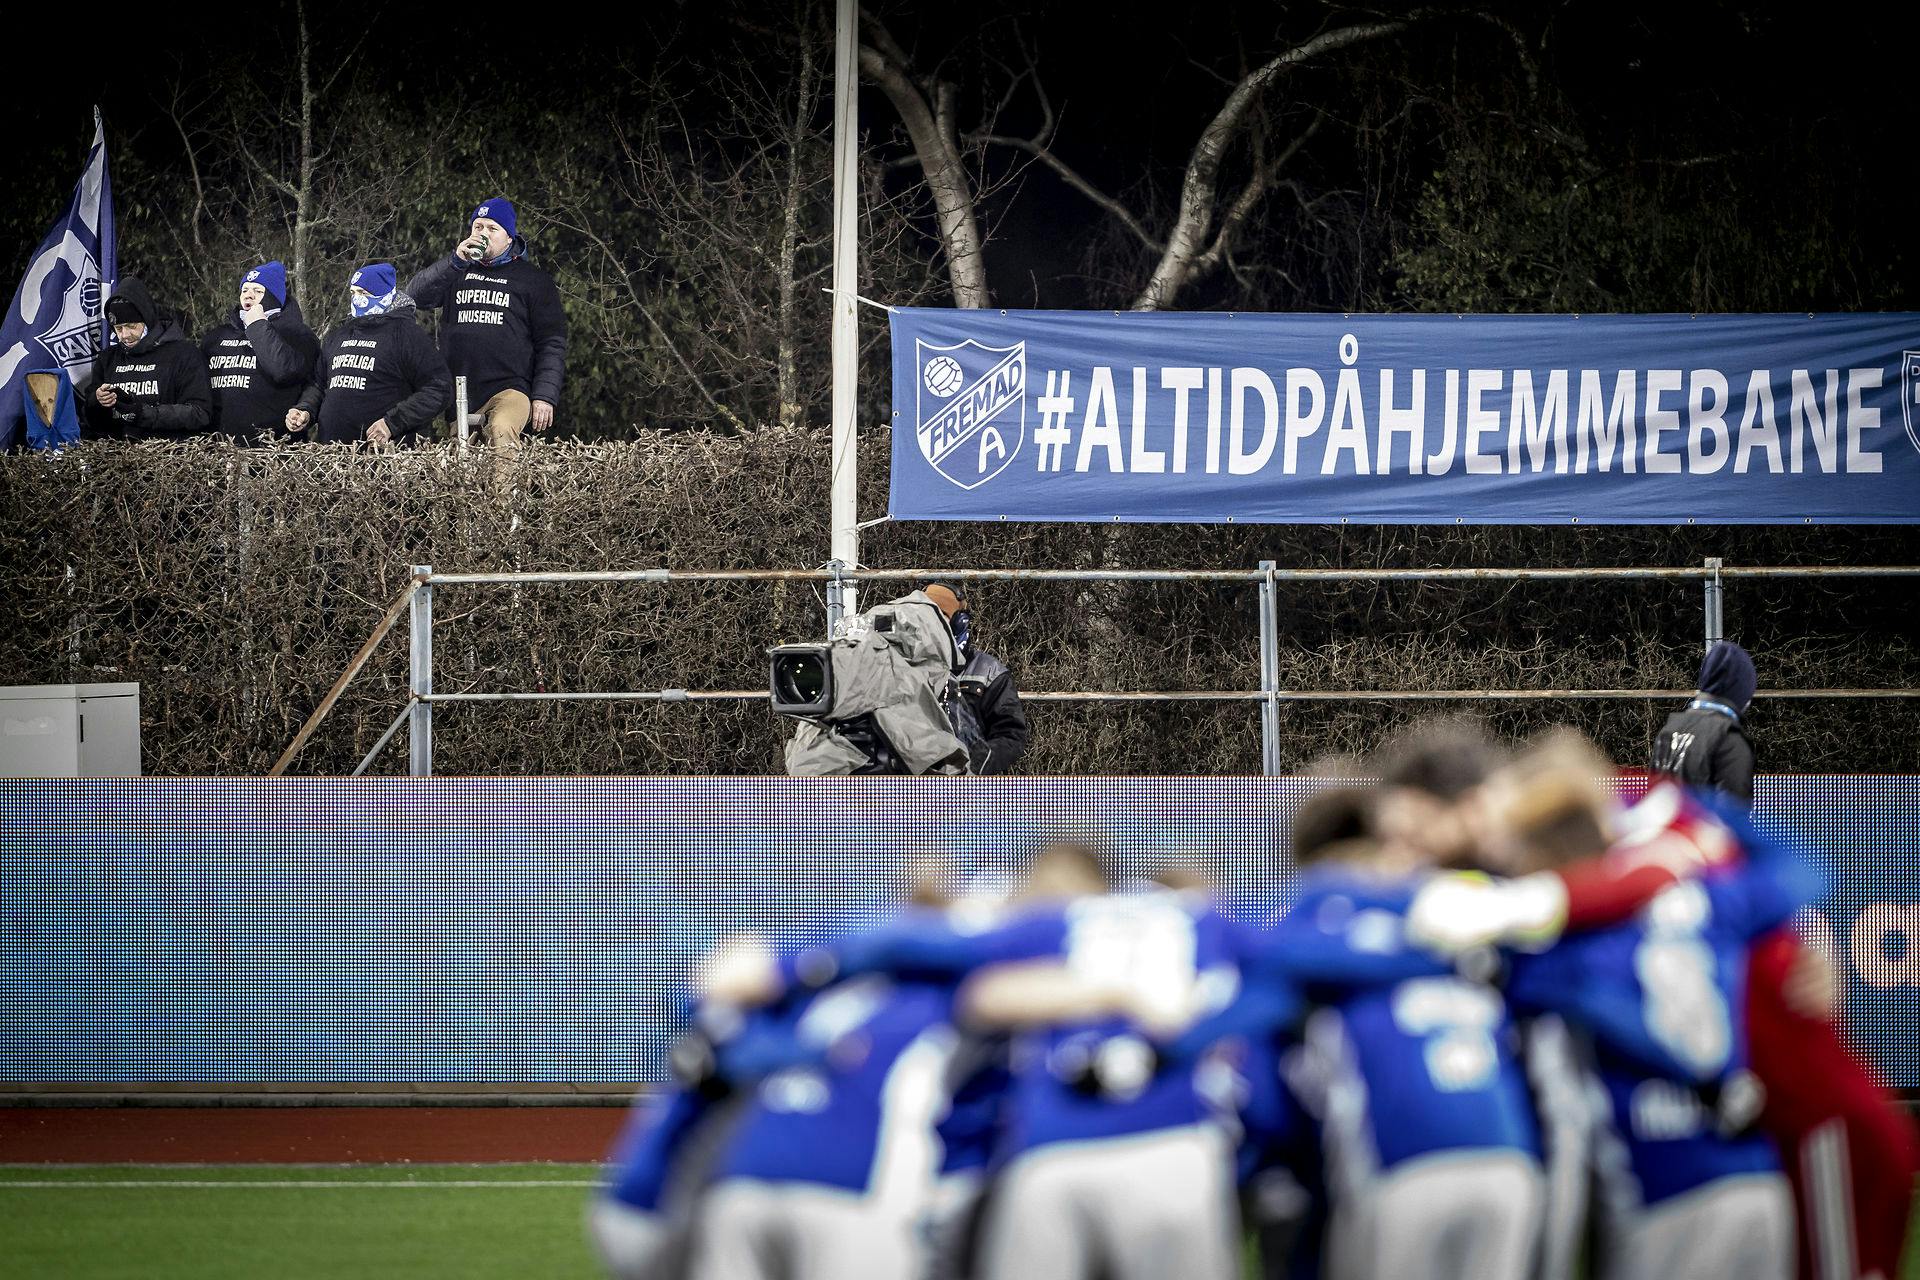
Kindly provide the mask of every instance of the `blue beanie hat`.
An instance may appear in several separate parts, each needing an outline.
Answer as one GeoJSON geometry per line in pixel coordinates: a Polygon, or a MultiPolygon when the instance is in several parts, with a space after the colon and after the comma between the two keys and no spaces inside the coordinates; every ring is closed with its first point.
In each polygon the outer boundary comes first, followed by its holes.
{"type": "Polygon", "coordinates": [[[488,218],[503,228],[510,237],[517,237],[517,224],[515,208],[506,198],[496,197],[481,202],[473,211],[470,221],[482,218],[488,218]]]}
{"type": "Polygon", "coordinates": [[[362,298],[350,295],[350,310],[354,317],[368,317],[388,313],[397,297],[396,275],[394,267],[386,263],[373,263],[356,270],[349,281],[352,287],[365,290],[369,296],[362,298]]]}
{"type": "Polygon", "coordinates": [[[1743,712],[1750,703],[1757,686],[1755,667],[1748,652],[1733,642],[1722,640],[1712,646],[1702,663],[1697,687],[1700,692],[1725,702],[1738,712],[1743,712]]]}
{"type": "Polygon", "coordinates": [[[397,283],[396,269],[389,263],[370,263],[353,272],[350,283],[351,287],[363,289],[375,298],[381,298],[394,291],[397,283]]]}
{"type": "Polygon", "coordinates": [[[259,284],[264,288],[270,300],[270,307],[283,307],[286,300],[286,274],[284,264],[276,259],[252,267],[242,277],[241,284],[259,284]]]}

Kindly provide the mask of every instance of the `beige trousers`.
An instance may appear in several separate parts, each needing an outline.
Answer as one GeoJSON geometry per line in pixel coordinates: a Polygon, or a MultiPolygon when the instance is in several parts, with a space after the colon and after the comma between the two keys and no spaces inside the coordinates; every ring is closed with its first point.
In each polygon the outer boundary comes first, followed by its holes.
{"type": "Polygon", "coordinates": [[[521,448],[520,439],[530,419],[531,402],[527,394],[509,388],[495,394],[480,407],[482,438],[500,454],[502,462],[511,462],[521,448]]]}

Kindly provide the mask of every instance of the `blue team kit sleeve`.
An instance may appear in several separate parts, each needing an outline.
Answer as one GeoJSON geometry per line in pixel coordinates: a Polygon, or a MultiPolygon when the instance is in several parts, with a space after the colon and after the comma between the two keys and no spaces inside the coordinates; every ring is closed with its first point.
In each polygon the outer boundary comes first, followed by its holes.
{"type": "Polygon", "coordinates": [[[1217,1041],[1230,1037],[1256,1038],[1284,1034],[1298,1026],[1309,1008],[1308,989],[1357,989],[1452,973],[1451,964],[1406,943],[1403,917],[1412,895],[1410,887],[1319,875],[1310,880],[1292,908],[1271,925],[1257,927],[1221,920],[1234,962],[1240,967],[1241,989],[1227,1007],[1200,1021],[1164,1049],[1173,1061],[1198,1054],[1217,1041]]]}
{"type": "Polygon", "coordinates": [[[749,1016],[740,1032],[715,1049],[716,1074],[737,1086],[761,1079],[785,1069],[816,1063],[822,1055],[822,1047],[804,1042],[795,1032],[800,1009],[758,1012],[749,1016]]]}
{"type": "Polygon", "coordinates": [[[1322,873],[1302,878],[1293,906],[1273,925],[1263,928],[1238,927],[1235,936],[1243,972],[1251,980],[1277,980],[1305,986],[1365,987],[1454,972],[1452,963],[1410,945],[1405,936],[1405,917],[1416,887],[1413,883],[1322,873]]]}
{"type": "Polygon", "coordinates": [[[608,1196],[632,1209],[652,1213],[662,1212],[678,1157],[696,1132],[715,1111],[713,1101],[682,1090],[671,1090],[662,1098],[636,1102],[609,1164],[609,1176],[605,1191],[608,1196]]]}
{"type": "Polygon", "coordinates": [[[1308,1007],[1304,997],[1292,983],[1282,979],[1247,982],[1243,979],[1241,990],[1225,1008],[1199,1021],[1161,1049],[1162,1059],[1170,1063],[1189,1062],[1223,1040],[1236,1038],[1251,1042],[1268,1040],[1292,1032],[1304,1018],[1308,1007]]]}
{"type": "Polygon", "coordinates": [[[937,916],[917,915],[783,955],[779,963],[781,980],[788,986],[816,987],[853,977],[880,974],[913,981],[956,982],[986,965],[1061,955],[1067,928],[1058,910],[1032,912],[999,927],[979,932],[960,931],[937,916]]]}

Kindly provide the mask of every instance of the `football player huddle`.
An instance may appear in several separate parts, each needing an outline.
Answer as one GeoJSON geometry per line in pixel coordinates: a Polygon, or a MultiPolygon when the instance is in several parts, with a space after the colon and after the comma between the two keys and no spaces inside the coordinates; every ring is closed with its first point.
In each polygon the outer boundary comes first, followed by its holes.
{"type": "Polygon", "coordinates": [[[786,951],[753,936],[731,939],[701,962],[670,1091],[639,1106],[589,1223],[608,1271],[637,1280],[940,1276],[1232,1280],[1252,1246],[1263,1275],[1313,1277],[1779,1278],[1896,1277],[1917,1157],[1913,1129],[1846,1049],[1832,1021],[1836,984],[1828,958],[1798,942],[1792,918],[1825,892],[1818,864],[1716,798],[1658,779],[1632,808],[1616,801],[1607,764],[1580,738],[1556,734],[1511,757],[1469,729],[1430,725],[1362,763],[1325,762],[1292,824],[1293,873],[1262,901],[1223,903],[1193,868],[1171,865],[1150,883],[1120,883],[1096,842],[1065,838],[1044,846],[1009,893],[956,892],[937,864],[919,868],[908,904],[892,921],[786,951]]]}

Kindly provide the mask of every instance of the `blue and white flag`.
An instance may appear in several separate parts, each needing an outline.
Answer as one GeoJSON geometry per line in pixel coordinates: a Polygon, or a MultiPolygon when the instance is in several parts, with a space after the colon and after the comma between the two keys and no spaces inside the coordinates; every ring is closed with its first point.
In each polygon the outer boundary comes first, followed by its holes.
{"type": "Polygon", "coordinates": [[[36,251],[0,327],[0,451],[20,441],[24,410],[21,386],[28,371],[65,368],[76,390],[85,392],[91,381],[92,363],[107,339],[103,311],[108,287],[117,277],[116,244],[103,124],[96,108],[96,130],[87,163],[68,206],[36,251]]]}
{"type": "Polygon", "coordinates": [[[1349,315],[1057,312],[893,308],[893,440],[889,512],[895,519],[1320,523],[1920,523],[1920,314],[1760,315],[1349,315]]]}

